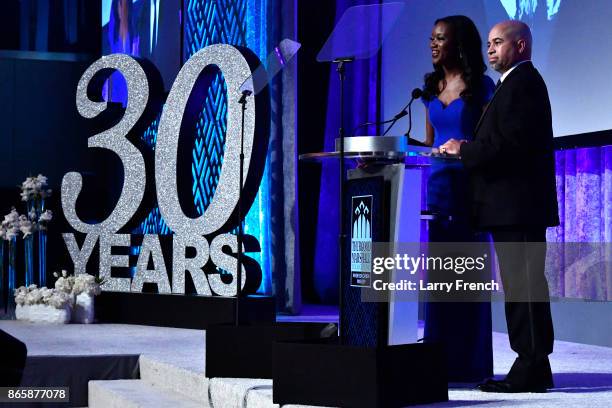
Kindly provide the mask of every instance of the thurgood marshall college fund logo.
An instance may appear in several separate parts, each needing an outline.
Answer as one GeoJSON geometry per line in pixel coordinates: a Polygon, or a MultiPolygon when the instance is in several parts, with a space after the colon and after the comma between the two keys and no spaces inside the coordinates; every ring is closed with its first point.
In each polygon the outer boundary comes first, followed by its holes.
{"type": "Polygon", "coordinates": [[[372,257],[372,209],[373,195],[357,196],[352,197],[351,234],[351,286],[360,287],[371,287],[372,257]]]}

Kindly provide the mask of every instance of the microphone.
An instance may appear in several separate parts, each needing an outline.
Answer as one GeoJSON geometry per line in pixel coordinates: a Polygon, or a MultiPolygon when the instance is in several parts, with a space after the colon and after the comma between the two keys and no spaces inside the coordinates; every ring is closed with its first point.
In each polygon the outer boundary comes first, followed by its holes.
{"type": "Polygon", "coordinates": [[[414,100],[419,98],[424,97],[428,98],[428,93],[419,88],[414,88],[411,93],[411,98],[407,105],[402,109],[402,111],[395,116],[391,124],[383,134],[384,137],[391,129],[399,119],[407,115],[408,115],[409,119],[409,127],[408,132],[405,134],[410,138],[409,134],[412,127],[412,123],[411,106],[414,100]]]}
{"type": "Polygon", "coordinates": [[[413,101],[423,96],[427,98],[429,94],[419,88],[414,88],[411,93],[411,98],[408,104],[397,114],[392,118],[388,120],[376,122],[366,122],[359,125],[353,130],[352,135],[354,136],[356,131],[360,128],[365,126],[376,125],[383,125],[388,123],[392,123],[391,124],[388,129],[384,132],[383,137],[390,130],[397,121],[407,115],[410,115],[410,128],[411,126],[411,110],[409,109],[413,101]]]}
{"type": "Polygon", "coordinates": [[[427,92],[419,88],[414,88],[411,93],[411,97],[413,100],[419,98],[425,94],[427,94],[427,92]]]}

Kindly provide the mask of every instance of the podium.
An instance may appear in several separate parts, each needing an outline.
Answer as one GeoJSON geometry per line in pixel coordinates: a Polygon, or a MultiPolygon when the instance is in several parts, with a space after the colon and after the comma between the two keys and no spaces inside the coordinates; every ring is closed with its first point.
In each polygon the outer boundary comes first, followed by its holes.
{"type": "Polygon", "coordinates": [[[428,165],[427,161],[406,166],[405,162],[408,146],[404,146],[404,138],[388,137],[359,137],[345,141],[348,156],[359,155],[368,161],[366,166],[348,171],[344,205],[345,209],[344,231],[347,235],[344,251],[344,264],[341,271],[340,336],[346,345],[371,347],[415,343],[417,342],[418,302],[395,302],[392,293],[388,303],[363,303],[362,298],[362,288],[372,286],[371,262],[353,262],[353,256],[371,260],[373,253],[372,242],[420,242],[421,191],[423,167],[428,165]],[[363,222],[372,227],[363,229],[363,222]]]}
{"type": "MultiPolygon", "coordinates": [[[[418,301],[396,301],[392,292],[387,303],[362,302],[361,289],[372,285],[371,262],[359,264],[350,261],[354,255],[372,256],[371,243],[376,242],[403,243],[419,243],[421,239],[421,227],[423,203],[423,173],[430,164],[431,157],[453,159],[452,157],[433,153],[431,148],[409,146],[405,137],[389,136],[362,136],[345,138],[345,157],[363,161],[364,165],[359,168],[348,170],[344,204],[346,209],[343,227],[348,239],[344,249],[345,261],[341,271],[340,336],[346,345],[371,347],[417,343],[418,301]],[[370,251],[351,251],[351,247],[360,245],[366,248],[370,247],[370,251]],[[362,228],[363,221],[372,227],[362,228]]],[[[339,157],[336,151],[301,155],[300,160],[335,160],[339,157]]],[[[396,280],[391,276],[390,281],[396,280]]]]}
{"type": "MultiPolygon", "coordinates": [[[[433,153],[431,148],[408,146],[406,137],[363,136],[345,138],[343,157],[361,160],[364,165],[348,171],[346,188],[343,200],[345,218],[342,224],[347,238],[343,247],[344,259],[340,274],[340,341],[336,343],[324,342],[278,342],[275,347],[274,376],[274,403],[287,403],[351,407],[397,407],[448,400],[445,352],[440,345],[417,343],[418,297],[414,301],[396,300],[391,294],[388,302],[363,302],[362,288],[372,286],[372,242],[420,242],[424,169],[429,166],[431,157],[453,158],[433,153]]],[[[301,155],[300,160],[337,160],[340,155],[337,151],[301,155]]]]}

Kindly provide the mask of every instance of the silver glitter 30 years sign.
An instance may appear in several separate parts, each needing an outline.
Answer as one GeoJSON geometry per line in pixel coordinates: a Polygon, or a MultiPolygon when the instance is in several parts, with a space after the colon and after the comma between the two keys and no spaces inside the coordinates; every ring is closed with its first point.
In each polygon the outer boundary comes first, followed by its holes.
{"type": "MultiPolygon", "coordinates": [[[[141,117],[150,101],[150,83],[143,63],[123,54],[114,54],[100,58],[87,69],[78,83],[76,101],[78,111],[84,118],[93,119],[107,109],[107,103],[101,99],[101,80],[116,70],[124,78],[128,96],[124,114],[116,125],[88,139],[88,146],[110,150],[121,159],[124,176],[123,187],[115,207],[107,218],[95,224],[86,223],[77,214],[77,202],[83,186],[83,178],[79,172],[68,172],[62,180],[61,201],[66,219],[74,230],[85,235],[80,246],[75,233],[64,233],[63,237],[74,266],[75,274],[86,273],[97,242],[99,250],[99,276],[105,279],[103,290],[141,292],[145,283],[155,284],[159,293],[185,293],[185,278],[189,274],[196,292],[201,295],[236,296],[237,236],[227,233],[241,221],[236,218],[239,190],[243,189],[243,208],[250,207],[260,182],[266,155],[269,120],[269,101],[267,91],[248,97],[244,120],[244,183],[239,187],[239,162],[242,113],[238,102],[241,86],[252,87],[251,70],[260,63],[250,50],[217,44],[205,48],[192,56],[181,69],[172,87],[162,111],[155,148],[154,178],[157,201],[162,217],[173,232],[171,256],[171,280],[159,236],[151,234],[143,235],[133,278],[113,276],[113,269],[130,267],[129,254],[114,254],[113,248],[129,248],[135,236],[119,232],[135,215],[144,198],[147,178],[142,152],[126,138],[141,117]],[[188,102],[204,70],[214,65],[222,73],[227,89],[227,130],[223,163],[214,195],[204,213],[195,219],[186,215],[181,205],[177,179],[179,136],[188,102]],[[191,257],[186,255],[191,247],[191,257]]],[[[256,291],[261,281],[261,270],[254,260],[245,256],[242,285],[245,292],[256,291]]],[[[254,237],[246,236],[244,251],[260,251],[259,244],[254,237]]]]}

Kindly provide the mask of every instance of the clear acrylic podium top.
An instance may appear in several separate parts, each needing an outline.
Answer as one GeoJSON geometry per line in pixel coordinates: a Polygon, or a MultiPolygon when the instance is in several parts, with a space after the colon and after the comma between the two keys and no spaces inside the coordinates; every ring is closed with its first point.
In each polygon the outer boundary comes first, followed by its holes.
{"type": "MultiPolygon", "coordinates": [[[[370,162],[392,163],[407,162],[414,166],[426,166],[431,163],[431,159],[449,161],[456,161],[460,159],[458,155],[439,154],[435,148],[409,145],[406,136],[352,136],[354,137],[344,137],[345,149],[344,157],[348,159],[358,159],[370,162]],[[417,160],[409,160],[414,157],[417,160]]],[[[336,138],[336,151],[326,152],[309,153],[300,155],[299,159],[303,161],[312,161],[317,162],[330,159],[339,159],[340,153],[338,148],[340,140],[336,138]]]]}
{"type": "Polygon", "coordinates": [[[340,59],[347,59],[357,60],[370,58],[377,53],[385,39],[395,24],[405,5],[401,2],[354,6],[348,9],[343,14],[323,47],[317,55],[317,62],[330,62],[340,59]]]}

